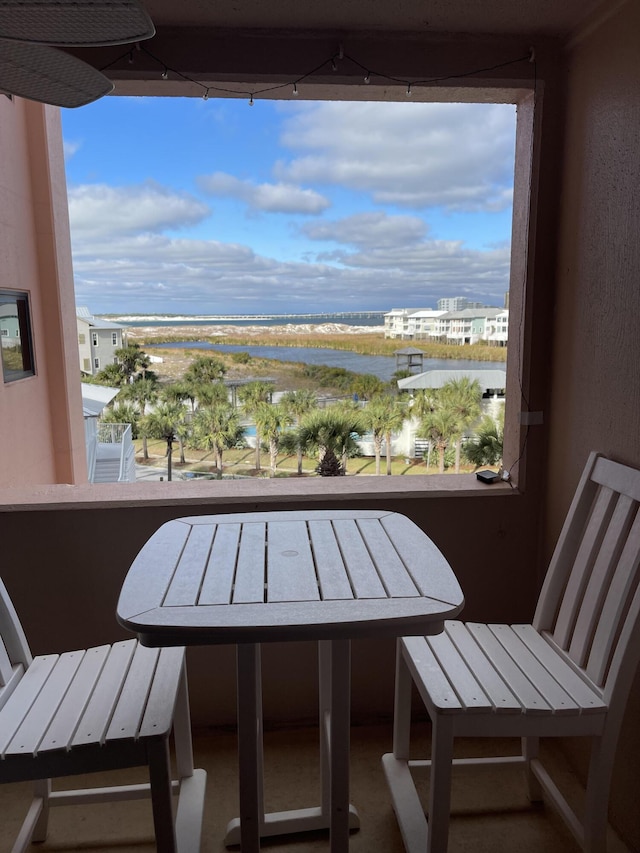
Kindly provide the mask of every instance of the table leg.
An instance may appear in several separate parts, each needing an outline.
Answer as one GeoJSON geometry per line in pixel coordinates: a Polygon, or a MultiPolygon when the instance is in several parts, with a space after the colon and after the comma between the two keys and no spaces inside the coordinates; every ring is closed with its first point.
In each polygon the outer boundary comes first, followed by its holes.
{"type": "Polygon", "coordinates": [[[330,853],[347,853],[349,845],[349,820],[350,816],[349,797],[350,765],[350,665],[351,644],[349,640],[335,640],[330,642],[331,650],[330,722],[330,853]]]}
{"type": "Polygon", "coordinates": [[[261,673],[260,648],[259,644],[242,644],[237,646],[237,678],[238,734],[240,813],[240,842],[243,853],[256,853],[260,848],[260,831],[263,818],[263,771],[261,673]]]}
{"type": "Polygon", "coordinates": [[[320,761],[322,798],[320,806],[265,814],[263,794],[263,744],[260,645],[244,644],[237,646],[238,734],[240,792],[240,816],[229,823],[225,837],[225,846],[241,845],[243,853],[258,853],[261,837],[330,829],[330,853],[347,853],[349,844],[349,830],[359,828],[359,817],[354,807],[349,805],[350,689],[350,640],[340,641],[322,641],[318,643],[319,663],[320,761]]]}

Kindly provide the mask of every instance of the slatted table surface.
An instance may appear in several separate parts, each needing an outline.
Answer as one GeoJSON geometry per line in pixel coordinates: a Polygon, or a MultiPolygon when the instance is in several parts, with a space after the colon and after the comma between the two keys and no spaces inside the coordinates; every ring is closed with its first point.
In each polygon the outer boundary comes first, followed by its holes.
{"type": "Polygon", "coordinates": [[[443,620],[455,616],[462,609],[463,594],[447,561],[425,533],[406,517],[392,512],[357,510],[317,510],[186,517],[165,523],[147,542],[132,565],[122,589],[118,607],[118,620],[150,645],[170,645],[253,642],[430,633],[441,630],[443,620]]]}
{"type": "Polygon", "coordinates": [[[353,510],[314,510],[183,517],[164,524],[145,544],[128,572],[117,607],[118,620],[149,646],[237,643],[237,679],[240,817],[229,822],[225,844],[240,845],[244,853],[260,851],[260,837],[329,829],[331,853],[347,853],[350,829],[359,827],[359,817],[349,801],[350,640],[359,637],[435,634],[462,609],[463,595],[450,566],[428,536],[406,517],[392,512],[353,510]],[[317,640],[319,649],[321,806],[264,814],[260,645],[267,641],[317,640]]]}

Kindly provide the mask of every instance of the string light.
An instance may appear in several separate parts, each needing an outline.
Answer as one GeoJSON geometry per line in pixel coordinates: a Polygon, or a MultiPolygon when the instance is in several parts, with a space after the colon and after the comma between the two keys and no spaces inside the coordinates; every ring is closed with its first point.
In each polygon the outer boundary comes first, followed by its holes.
{"type": "MultiPolygon", "coordinates": [[[[169,73],[202,89],[202,100],[208,100],[210,92],[219,92],[233,96],[249,96],[249,106],[253,106],[255,97],[292,86],[292,96],[298,96],[298,84],[311,78],[328,67],[335,71],[337,70],[337,61],[347,61],[363,71],[363,84],[370,84],[372,74],[384,81],[406,87],[406,96],[411,97],[416,86],[430,86],[447,81],[470,77],[524,62],[535,64],[536,56],[534,47],[530,47],[525,55],[486,67],[442,76],[410,81],[367,68],[355,58],[345,53],[343,43],[339,44],[338,52],[292,82],[269,85],[261,89],[250,92],[222,86],[208,86],[176,69],[169,67],[158,57],[153,54],[144,44],[136,43],[136,50],[143,52],[162,67],[161,77],[164,81],[169,79],[169,73]]],[[[133,50],[129,50],[98,70],[103,72],[123,61],[133,63],[133,50]]]]}

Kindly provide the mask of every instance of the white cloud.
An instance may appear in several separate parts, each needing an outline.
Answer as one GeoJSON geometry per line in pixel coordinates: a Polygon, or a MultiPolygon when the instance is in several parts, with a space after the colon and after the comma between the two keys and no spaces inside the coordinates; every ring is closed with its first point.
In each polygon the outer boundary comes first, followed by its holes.
{"type": "Polygon", "coordinates": [[[93,311],[114,310],[103,306],[116,305],[119,311],[207,313],[213,311],[227,313],[271,311],[281,313],[348,310],[352,307],[386,310],[393,305],[433,306],[440,296],[474,293],[474,297],[500,306],[508,284],[509,248],[482,251],[465,249],[461,243],[414,239],[412,244],[403,239],[396,245],[362,246],[360,251],[337,250],[331,255],[321,255],[307,262],[285,262],[259,255],[247,246],[153,234],[129,236],[103,232],[99,240],[74,237],[74,264],[78,302],[91,305],[93,311]]]}
{"type": "Polygon", "coordinates": [[[67,160],[74,156],[77,152],[82,146],[82,142],[76,141],[64,140],[63,145],[63,151],[65,160],[67,160]]]}
{"type": "Polygon", "coordinates": [[[255,184],[248,180],[240,180],[229,174],[218,172],[211,175],[199,177],[197,183],[203,191],[215,196],[238,198],[247,204],[251,209],[274,213],[301,214],[318,214],[330,207],[330,201],[314,190],[301,188],[292,184],[284,183],[271,184],[267,183],[255,184]]]}
{"type": "Polygon", "coordinates": [[[454,210],[501,210],[511,204],[515,130],[515,109],[512,105],[323,102],[297,105],[285,122],[282,140],[295,154],[289,162],[280,161],[274,170],[279,179],[296,183],[317,183],[323,185],[338,185],[369,194],[376,203],[396,205],[416,209],[438,206],[454,210]]]}
{"type": "Polygon", "coordinates": [[[313,240],[331,241],[363,248],[371,247],[386,248],[411,245],[423,239],[427,231],[427,224],[419,217],[403,216],[391,216],[381,211],[374,211],[351,215],[338,221],[329,222],[305,223],[300,230],[309,238],[313,240]]]}
{"type": "Polygon", "coordinates": [[[193,225],[203,220],[210,212],[208,206],[189,194],[165,188],[152,181],[141,185],[125,187],[115,187],[99,184],[77,186],[69,189],[69,210],[72,233],[79,238],[95,235],[101,237],[108,232],[111,236],[148,232],[156,232],[193,225]]]}

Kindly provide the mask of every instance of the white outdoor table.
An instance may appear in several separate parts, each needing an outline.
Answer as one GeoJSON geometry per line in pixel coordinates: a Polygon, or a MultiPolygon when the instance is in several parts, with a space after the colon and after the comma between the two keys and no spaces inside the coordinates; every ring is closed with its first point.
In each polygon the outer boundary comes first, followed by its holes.
{"type": "Polygon", "coordinates": [[[151,646],[236,643],[240,802],[240,818],[229,823],[226,844],[241,844],[243,853],[260,850],[260,837],[329,828],[331,853],[347,853],[349,829],[358,827],[358,815],[349,804],[350,645],[353,638],[431,634],[441,632],[444,620],[456,616],[463,607],[463,595],[450,566],[429,537],[405,516],[388,511],[332,510],[264,512],[186,517],[165,523],[145,544],[127,574],[117,607],[118,622],[137,633],[142,643],[151,646]],[[319,807],[265,815],[263,804],[260,644],[267,641],[319,640],[322,803],[319,807]]]}

